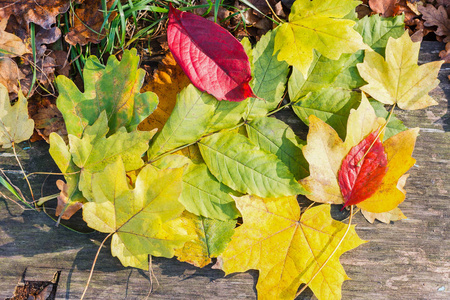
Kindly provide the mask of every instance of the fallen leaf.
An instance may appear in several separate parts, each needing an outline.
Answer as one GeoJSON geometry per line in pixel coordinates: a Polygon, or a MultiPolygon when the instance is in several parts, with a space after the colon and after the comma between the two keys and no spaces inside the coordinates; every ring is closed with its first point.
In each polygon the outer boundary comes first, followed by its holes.
{"type": "Polygon", "coordinates": [[[381,222],[388,224],[392,221],[396,221],[400,220],[405,219],[407,218],[398,207],[390,211],[382,213],[373,213],[363,210],[361,210],[361,212],[366,219],[371,223],[374,223],[375,220],[379,220],[381,222]]]}
{"type": "Polygon", "coordinates": [[[134,190],[128,186],[124,165],[120,159],[109,165],[101,172],[94,174],[92,181],[94,195],[92,201],[83,205],[83,218],[89,227],[104,233],[112,233],[111,248],[112,255],[118,257],[123,265],[148,270],[148,255],[170,258],[174,256],[175,249],[179,249],[188,241],[194,238],[182,225],[181,215],[184,209],[178,199],[182,189],[181,180],[183,169],[169,169],[157,171],[154,167],[148,165],[142,169],[137,177],[134,190]]]}
{"type": "MultiPolygon", "coordinates": [[[[106,37],[106,29],[104,25],[105,19],[105,10],[109,12],[112,5],[117,1],[111,0],[106,1],[98,0],[92,0],[88,1],[82,1],[80,6],[74,9],[73,23],[65,37],[66,42],[74,46],[77,44],[83,46],[89,43],[97,44],[104,38],[106,37]],[[106,4],[106,7],[102,6],[106,4]]],[[[114,10],[109,15],[107,21],[110,22],[114,19],[117,14],[114,10]]]]}
{"type": "MultiPolygon", "coordinates": [[[[9,17],[2,19],[0,17],[0,57],[13,57],[20,56],[26,53],[31,53],[30,45],[26,43],[19,37],[11,33],[5,31],[8,21],[9,17]]],[[[1,13],[1,7],[0,10],[1,13]]]]}
{"type": "Polygon", "coordinates": [[[448,17],[446,9],[442,5],[437,8],[430,4],[429,4],[425,6],[419,6],[419,10],[422,14],[422,18],[425,20],[424,25],[429,27],[433,26],[437,26],[437,30],[435,31],[436,35],[445,37],[443,41],[446,43],[450,41],[450,20],[448,17]]]}
{"type": "Polygon", "coordinates": [[[120,63],[114,55],[109,56],[106,66],[101,65],[97,57],[92,56],[87,59],[83,72],[84,92],[79,91],[73,81],[62,75],[57,77],[56,82],[59,93],[57,100],[57,106],[63,115],[66,124],[67,132],[80,138],[87,125],[91,125],[97,120],[102,111],[107,110],[109,131],[107,135],[112,135],[122,126],[131,131],[156,108],[158,102],[156,94],[150,92],[140,93],[140,89],[143,83],[145,71],[138,68],[139,60],[136,49],[124,50],[120,63]]]}
{"type": "Polygon", "coordinates": [[[362,38],[353,28],[356,22],[343,18],[352,11],[359,3],[358,1],[348,0],[339,1],[329,0],[320,1],[298,0],[292,5],[292,10],[289,16],[289,22],[285,23],[278,28],[275,39],[275,51],[279,51],[278,60],[284,60],[289,64],[297,68],[302,74],[306,75],[313,59],[313,48],[328,58],[336,60],[344,53],[352,53],[360,49],[366,49],[369,47],[364,44],[362,38]]]}
{"type": "MultiPolygon", "coordinates": [[[[307,139],[307,145],[302,148],[306,159],[309,163],[311,175],[300,181],[308,192],[307,197],[316,202],[339,204],[343,204],[346,200],[343,196],[338,180],[338,173],[344,159],[350,150],[370,134],[380,128],[386,121],[382,118],[377,118],[373,109],[367,99],[363,97],[359,108],[351,112],[348,120],[347,135],[344,143],[333,129],[315,116],[310,116],[310,127],[307,139]]],[[[357,204],[359,208],[376,213],[380,213],[392,210],[405,199],[406,192],[403,190],[404,180],[403,174],[411,168],[415,161],[411,156],[413,151],[418,131],[418,127],[401,132],[386,140],[383,144],[387,158],[387,172],[373,194],[365,200],[357,204]]]]}
{"type": "Polygon", "coordinates": [[[29,119],[27,105],[27,101],[21,92],[19,90],[19,97],[17,102],[11,107],[7,89],[4,85],[0,84],[0,145],[4,148],[8,148],[18,143],[26,140],[30,138],[33,132],[34,126],[34,120],[29,119]]]}
{"type": "Polygon", "coordinates": [[[69,187],[65,182],[61,180],[57,180],[56,183],[57,186],[60,191],[60,195],[57,198],[57,205],[55,214],[56,216],[60,216],[61,214],[61,219],[67,220],[71,218],[76,212],[82,208],[83,204],[80,202],[76,202],[70,203],[69,200],[69,187]]]}
{"type": "Polygon", "coordinates": [[[247,193],[263,197],[277,197],[301,194],[305,193],[304,189],[296,180],[288,168],[276,155],[260,149],[247,138],[240,134],[231,134],[223,131],[204,138],[199,142],[199,147],[206,164],[213,175],[221,182],[235,190],[242,193],[247,193]]]}
{"type": "Polygon", "coordinates": [[[4,58],[0,58],[0,70],[3,72],[0,72],[0,83],[7,88],[8,92],[16,94],[19,92],[19,81],[25,78],[25,74],[20,70],[18,66],[13,59],[6,57],[4,58]]]}
{"type": "Polygon", "coordinates": [[[190,81],[179,65],[175,61],[172,54],[169,52],[162,61],[158,69],[151,80],[140,90],[143,92],[148,91],[153,92],[158,96],[159,102],[153,113],[140,123],[138,127],[139,130],[151,130],[155,128],[159,131],[161,130],[171,114],[176,103],[177,95],[180,92],[189,85],[190,81]]]}
{"type": "Polygon", "coordinates": [[[57,108],[55,104],[47,98],[45,97],[39,100],[41,101],[35,100],[36,104],[35,112],[30,114],[35,123],[35,128],[40,136],[46,141],[49,142],[49,137],[52,132],[54,132],[61,136],[67,143],[67,132],[62,114],[57,108]]]}
{"type": "Polygon", "coordinates": [[[171,5],[169,13],[169,21],[167,31],[167,35],[169,47],[175,59],[194,85],[202,91],[206,91],[219,100],[237,101],[241,101],[255,95],[249,85],[251,78],[251,73],[248,58],[242,46],[229,32],[213,22],[188,12],[184,12],[174,9],[171,5]]]}
{"type": "Polygon", "coordinates": [[[123,126],[115,133],[107,138],[108,128],[106,112],[104,110],[100,115],[99,119],[91,126],[86,127],[82,137],[80,138],[71,134],[68,135],[69,141],[68,147],[64,141],[58,134],[54,133],[50,134],[50,148],[49,152],[60,169],[64,173],[72,173],[65,176],[70,189],[69,196],[71,202],[85,202],[80,199],[80,191],[82,191],[84,197],[91,201],[93,194],[91,182],[93,174],[97,173],[103,170],[107,165],[112,163],[120,157],[124,163],[126,171],[130,171],[138,169],[145,165],[141,157],[148,147],[148,143],[155,132],[145,131],[137,131],[127,132],[123,126]]]}
{"type": "Polygon", "coordinates": [[[0,0],[0,19],[9,18],[9,16],[14,15],[20,24],[28,28],[29,23],[34,23],[46,29],[50,29],[53,24],[56,23],[56,16],[66,12],[70,6],[70,0],[0,0]]]}
{"type": "Polygon", "coordinates": [[[191,241],[186,242],[182,248],[175,250],[175,255],[179,261],[190,263],[197,267],[201,268],[211,263],[211,259],[221,254],[230,240],[233,234],[236,223],[236,220],[221,221],[197,216],[188,212],[184,212],[181,216],[182,224],[183,227],[192,232],[191,235],[196,237],[191,241]]]}
{"type": "Polygon", "coordinates": [[[410,110],[421,109],[429,106],[439,104],[427,93],[437,86],[439,82],[437,75],[444,61],[435,61],[418,66],[418,56],[420,48],[420,43],[413,43],[410,38],[407,31],[398,39],[389,38],[386,48],[386,61],[382,56],[375,52],[366,50],[364,62],[356,65],[361,76],[368,84],[361,87],[362,90],[370,95],[375,99],[385,104],[391,105],[396,104],[402,109],[410,110]]]}
{"type": "Polygon", "coordinates": [[[309,286],[318,299],[340,299],[342,281],[349,279],[339,261],[339,257],[345,252],[355,248],[364,243],[356,234],[354,224],[351,228],[340,246],[338,244],[347,228],[346,224],[336,221],[331,218],[329,205],[321,205],[308,209],[302,215],[295,196],[273,199],[265,199],[249,196],[235,198],[237,206],[243,217],[243,224],[236,229],[231,241],[225,250],[218,258],[218,264],[227,274],[255,269],[259,270],[259,276],[256,288],[258,292],[258,299],[294,299],[298,288],[301,283],[307,283],[322,266],[326,264],[312,281],[309,286]],[[325,263],[337,246],[338,248],[327,263],[325,263]]]}
{"type": "Polygon", "coordinates": [[[380,14],[384,17],[390,17],[394,16],[394,10],[395,4],[399,2],[399,0],[369,0],[369,5],[372,10],[376,13],[380,14]]]}
{"type": "Polygon", "coordinates": [[[444,63],[450,63],[450,42],[446,44],[445,49],[440,51],[439,56],[443,61],[444,59],[444,63]]]}
{"type": "Polygon", "coordinates": [[[371,133],[357,145],[351,148],[349,152],[342,162],[338,175],[339,185],[343,196],[345,200],[344,207],[357,204],[370,197],[378,188],[381,183],[383,178],[387,171],[387,156],[385,152],[379,136],[379,130],[371,133]]]}

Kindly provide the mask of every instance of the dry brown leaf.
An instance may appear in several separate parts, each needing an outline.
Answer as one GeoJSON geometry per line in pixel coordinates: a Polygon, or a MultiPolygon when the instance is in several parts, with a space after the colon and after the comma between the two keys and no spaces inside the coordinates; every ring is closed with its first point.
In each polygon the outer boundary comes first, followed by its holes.
{"type": "Polygon", "coordinates": [[[61,180],[57,180],[56,183],[57,187],[61,191],[59,196],[57,197],[58,201],[55,216],[59,216],[62,212],[61,219],[67,220],[71,218],[78,210],[82,208],[83,204],[79,202],[71,203],[68,204],[68,186],[65,182],[61,180]]]}
{"type": "Polygon", "coordinates": [[[404,21],[406,25],[411,26],[415,25],[415,19],[419,14],[419,12],[417,8],[417,3],[416,3],[412,0],[400,0],[395,4],[394,11],[394,16],[403,14],[406,16],[405,17],[404,21]]]}
{"type": "Polygon", "coordinates": [[[440,6],[436,9],[433,5],[427,5],[425,6],[420,6],[419,9],[423,16],[421,17],[425,20],[424,25],[427,26],[437,26],[437,30],[435,31],[436,35],[441,36],[445,36],[443,42],[450,42],[450,20],[448,17],[446,9],[442,6],[440,6]]]}
{"type": "Polygon", "coordinates": [[[10,99],[16,98],[19,90],[18,84],[20,80],[25,78],[25,76],[14,61],[10,58],[0,58],[0,83],[7,87],[9,93],[14,93],[14,95],[10,95],[10,99]]]}
{"type": "Polygon", "coordinates": [[[61,113],[56,106],[53,101],[46,97],[32,97],[37,99],[30,99],[29,102],[32,103],[29,107],[29,113],[31,117],[35,122],[35,128],[37,132],[45,141],[49,142],[49,136],[52,132],[56,132],[60,136],[68,143],[67,132],[63,117],[61,113]]]}
{"type": "MultiPolygon", "coordinates": [[[[92,0],[90,1],[84,1],[79,8],[75,8],[75,15],[73,18],[73,26],[71,27],[69,32],[65,37],[66,42],[74,46],[77,44],[83,46],[90,42],[93,43],[99,43],[105,36],[106,30],[105,28],[101,31],[104,20],[104,14],[103,16],[104,9],[102,5],[102,0],[92,0]]],[[[107,0],[107,9],[109,10],[115,1],[113,0],[107,0]]],[[[108,19],[110,22],[116,15],[116,13],[112,12],[108,19]]]]}
{"type": "Polygon", "coordinates": [[[399,2],[399,0],[369,0],[369,5],[372,10],[376,13],[380,14],[384,17],[390,17],[394,16],[394,10],[395,4],[399,2]]]}
{"type": "Polygon", "coordinates": [[[445,50],[440,51],[439,56],[441,59],[445,61],[445,63],[450,63],[450,42],[446,44],[445,49],[445,50]]]}
{"type": "Polygon", "coordinates": [[[20,56],[26,53],[31,53],[31,49],[29,45],[24,42],[21,38],[11,33],[5,31],[9,18],[0,19],[0,49],[11,53],[0,53],[0,56],[5,57],[13,57],[20,56]]]}
{"type": "Polygon", "coordinates": [[[160,66],[154,76],[153,80],[149,81],[143,88],[141,92],[150,91],[156,93],[159,99],[159,104],[153,113],[139,124],[138,129],[148,131],[157,128],[161,130],[171,113],[175,105],[177,94],[190,83],[189,79],[175,61],[171,53],[168,53],[162,61],[160,66]]]}
{"type": "Polygon", "coordinates": [[[56,16],[66,12],[69,8],[70,4],[70,0],[0,0],[0,18],[9,18],[9,16],[14,15],[20,24],[26,28],[32,22],[46,29],[50,29],[53,24],[56,23],[56,16]]]}

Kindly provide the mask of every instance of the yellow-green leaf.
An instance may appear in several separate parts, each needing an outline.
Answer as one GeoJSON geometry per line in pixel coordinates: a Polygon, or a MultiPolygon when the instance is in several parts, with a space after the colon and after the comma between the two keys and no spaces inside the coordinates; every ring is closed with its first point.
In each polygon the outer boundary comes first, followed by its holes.
{"type": "Polygon", "coordinates": [[[421,109],[429,106],[439,104],[427,93],[438,85],[439,81],[437,77],[440,68],[444,61],[435,61],[418,66],[418,57],[421,44],[412,42],[407,31],[398,39],[389,38],[386,48],[385,60],[380,54],[375,52],[366,50],[364,62],[356,65],[361,76],[368,84],[360,88],[375,99],[385,104],[391,105],[396,104],[402,109],[409,110],[421,109]]]}
{"type": "Polygon", "coordinates": [[[368,48],[363,42],[362,37],[353,29],[354,21],[343,18],[355,8],[361,2],[352,0],[324,0],[320,1],[298,0],[293,4],[288,23],[281,25],[276,35],[274,53],[279,50],[278,59],[283,60],[297,68],[306,76],[310,65],[313,59],[313,48],[325,56],[331,59],[338,59],[342,53],[352,53],[360,49],[364,49],[368,48]]]}
{"type": "Polygon", "coordinates": [[[175,169],[157,170],[149,165],[143,168],[137,177],[134,190],[128,186],[124,165],[120,159],[106,167],[104,171],[94,174],[92,180],[93,200],[83,205],[83,218],[91,228],[106,233],[112,233],[111,250],[112,254],[118,257],[124,266],[130,266],[148,270],[148,255],[172,258],[176,249],[183,247],[184,243],[193,238],[182,225],[182,221],[179,217],[185,208],[177,201],[182,189],[181,182],[183,168],[175,169]]]}
{"type": "Polygon", "coordinates": [[[183,262],[187,262],[201,268],[205,266],[211,262],[211,258],[216,257],[221,254],[230,240],[234,232],[233,230],[236,224],[236,220],[231,220],[223,221],[211,219],[184,212],[181,217],[183,225],[186,229],[191,231],[195,238],[194,240],[186,242],[183,248],[175,250],[175,254],[178,260],[183,262]]]}
{"type": "Polygon", "coordinates": [[[18,95],[19,97],[17,102],[11,107],[7,89],[4,85],[0,84],[0,144],[3,148],[7,148],[11,147],[13,143],[18,143],[30,138],[33,132],[34,126],[34,121],[28,117],[27,101],[21,92],[19,91],[18,95]]]}
{"type": "MultiPolygon", "coordinates": [[[[238,272],[244,272],[250,269],[256,269],[260,272],[257,285],[258,299],[294,299],[297,290],[301,283],[307,283],[322,266],[338,245],[348,226],[331,218],[329,205],[322,205],[312,208],[301,214],[299,206],[295,196],[273,199],[265,199],[249,196],[235,198],[237,206],[243,217],[243,224],[236,229],[231,241],[228,245],[223,254],[219,256],[218,263],[227,274],[238,272]]],[[[342,243],[327,263],[310,283],[310,287],[318,299],[340,299],[342,282],[348,278],[338,259],[342,254],[364,243],[357,235],[352,225],[342,243]]]]}

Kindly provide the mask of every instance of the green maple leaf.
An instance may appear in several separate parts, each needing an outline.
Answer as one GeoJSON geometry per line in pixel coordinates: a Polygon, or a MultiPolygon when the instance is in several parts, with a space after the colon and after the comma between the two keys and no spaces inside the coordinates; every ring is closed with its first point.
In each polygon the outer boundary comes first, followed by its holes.
{"type": "Polygon", "coordinates": [[[136,53],[136,49],[125,50],[120,63],[114,55],[110,56],[106,66],[101,65],[97,57],[93,56],[89,57],[83,70],[84,88],[84,93],[80,92],[73,82],[66,77],[61,75],[57,77],[56,81],[59,93],[57,100],[57,105],[64,118],[68,133],[76,136],[81,137],[86,126],[91,125],[96,121],[102,111],[106,111],[108,118],[109,135],[115,133],[120,127],[124,127],[129,131],[134,130],[141,121],[153,112],[158,103],[157,96],[153,92],[140,93],[145,74],[144,70],[138,69],[139,57],[136,53]]]}
{"type": "Polygon", "coordinates": [[[99,117],[92,126],[86,126],[82,138],[69,134],[69,146],[66,145],[60,136],[55,133],[50,134],[50,153],[62,172],[67,173],[80,171],[76,174],[67,175],[66,179],[69,186],[70,194],[77,195],[76,185],[83,193],[84,197],[90,200],[92,196],[91,178],[94,173],[102,171],[107,165],[116,161],[119,157],[123,160],[126,171],[136,170],[142,167],[144,163],[141,157],[148,148],[148,143],[155,132],[137,131],[128,132],[123,127],[117,130],[117,132],[107,138],[108,126],[106,112],[102,112],[99,117]]]}
{"type": "MultiPolygon", "coordinates": [[[[290,99],[294,102],[293,109],[296,114],[305,124],[309,124],[308,117],[314,115],[333,127],[341,138],[345,138],[347,119],[351,109],[357,109],[361,98],[360,93],[353,91],[366,83],[359,74],[356,65],[364,60],[364,51],[360,50],[353,54],[344,54],[337,60],[332,60],[315,51],[313,61],[307,73],[304,75],[294,67],[288,86],[290,99]]],[[[392,18],[381,18],[378,14],[358,20],[354,28],[363,38],[364,43],[374,49],[377,53],[384,54],[386,45],[389,37],[400,37],[404,31],[403,15],[392,18]]],[[[399,128],[400,124],[392,126],[393,119],[391,119],[387,127],[395,126],[399,128]]],[[[381,110],[376,110],[381,114],[378,116],[383,116],[381,110]]]]}
{"type": "Polygon", "coordinates": [[[274,52],[279,50],[278,59],[283,60],[297,68],[305,75],[313,59],[313,48],[325,56],[331,59],[338,59],[342,53],[352,53],[360,49],[366,49],[367,47],[363,42],[362,38],[353,28],[356,22],[346,19],[342,19],[351,12],[361,2],[352,0],[324,0],[320,1],[298,0],[293,4],[289,18],[289,22],[280,26],[276,35],[274,52]]]}
{"type": "Polygon", "coordinates": [[[7,89],[4,85],[0,84],[0,144],[3,148],[7,148],[11,147],[13,143],[18,143],[30,138],[33,132],[34,126],[34,121],[28,117],[27,101],[20,91],[18,95],[18,101],[11,107],[7,89]]]}
{"type": "Polygon", "coordinates": [[[148,255],[172,258],[176,249],[183,247],[184,242],[194,239],[183,226],[182,221],[179,217],[185,208],[177,201],[182,189],[181,180],[183,169],[174,169],[158,170],[149,164],[142,169],[136,179],[135,188],[131,190],[128,184],[124,165],[120,159],[106,167],[104,171],[94,174],[92,180],[93,200],[83,205],[83,218],[90,227],[104,233],[112,233],[111,250],[113,256],[117,256],[124,266],[130,266],[148,270],[148,255]]]}

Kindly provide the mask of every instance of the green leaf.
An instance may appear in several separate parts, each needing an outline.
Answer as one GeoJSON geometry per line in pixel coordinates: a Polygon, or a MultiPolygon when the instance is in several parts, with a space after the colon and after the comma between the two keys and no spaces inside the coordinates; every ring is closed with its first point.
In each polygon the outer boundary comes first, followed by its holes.
{"type": "Polygon", "coordinates": [[[310,96],[306,97],[295,103],[292,107],[297,116],[307,125],[309,125],[308,119],[310,115],[314,115],[328,124],[333,127],[342,139],[345,138],[347,125],[348,116],[352,108],[356,109],[359,105],[361,96],[360,93],[348,90],[329,87],[328,88],[324,88],[319,91],[312,92],[310,96]]]}
{"type": "Polygon", "coordinates": [[[148,148],[148,143],[155,132],[134,131],[129,133],[122,127],[114,134],[106,138],[108,132],[106,112],[102,112],[96,122],[91,126],[87,126],[81,139],[69,133],[69,148],[68,150],[61,138],[55,134],[51,134],[51,155],[60,168],[62,172],[73,172],[80,171],[80,173],[70,177],[70,185],[67,177],[69,187],[75,186],[77,181],[78,189],[82,191],[85,198],[91,200],[93,196],[92,193],[91,178],[94,173],[102,171],[107,165],[114,162],[120,157],[123,161],[127,172],[141,168],[144,164],[141,157],[148,148]]]}
{"type": "Polygon", "coordinates": [[[181,192],[181,180],[183,169],[175,169],[157,170],[149,165],[143,168],[137,177],[134,190],[129,188],[123,163],[120,159],[106,167],[104,171],[94,174],[92,181],[94,200],[83,205],[83,218],[91,228],[106,233],[112,233],[111,250],[113,256],[117,256],[123,265],[148,270],[148,255],[172,258],[175,249],[183,247],[185,242],[193,239],[182,225],[180,216],[184,208],[177,200],[181,192]]]}
{"type": "Polygon", "coordinates": [[[305,145],[305,141],[300,140],[289,126],[278,119],[266,117],[260,117],[245,125],[246,127],[249,139],[261,149],[267,152],[275,154],[289,169],[297,181],[309,175],[309,169],[308,164],[303,155],[301,148],[305,145]]]}
{"type": "MultiPolygon", "coordinates": [[[[384,56],[385,50],[389,37],[398,38],[404,33],[404,16],[400,15],[392,18],[384,18],[377,15],[373,15],[369,17],[367,16],[357,22],[354,28],[363,38],[364,43],[371,47],[376,52],[384,56]]],[[[336,79],[333,85],[339,87],[351,89],[358,88],[366,83],[359,74],[356,64],[363,62],[364,56],[364,51],[360,50],[350,56],[346,61],[345,66],[342,71],[336,79]]]]}
{"type": "Polygon", "coordinates": [[[342,53],[352,53],[360,49],[366,49],[361,36],[352,28],[355,23],[353,20],[341,19],[351,12],[359,3],[359,1],[349,0],[343,0],[339,1],[333,0],[312,1],[308,0],[297,0],[293,4],[288,23],[281,25],[275,37],[275,52],[279,50],[278,59],[283,60],[297,68],[304,74],[306,74],[313,59],[313,48],[325,56],[331,59],[338,59],[342,53]]]}
{"type": "Polygon", "coordinates": [[[274,54],[274,47],[275,31],[270,31],[264,35],[256,45],[252,52],[253,62],[252,74],[253,78],[250,84],[256,95],[262,99],[252,98],[248,99],[247,119],[253,119],[259,116],[264,116],[270,111],[276,108],[282,99],[289,71],[289,66],[286,62],[277,60],[274,54]]]}
{"type": "Polygon", "coordinates": [[[297,182],[292,174],[284,163],[273,154],[261,150],[243,135],[226,132],[220,132],[202,139],[199,143],[199,147],[206,164],[211,172],[219,181],[236,190],[242,193],[247,193],[265,198],[278,197],[306,193],[302,186],[297,182]]]}
{"type": "Polygon", "coordinates": [[[200,91],[191,84],[177,95],[177,102],[169,118],[163,128],[152,141],[148,153],[149,160],[163,153],[183,145],[193,143],[207,133],[236,125],[240,120],[244,111],[245,103],[241,103],[225,101],[219,101],[209,94],[200,91]]]}
{"type": "Polygon", "coordinates": [[[34,121],[28,117],[27,100],[20,91],[18,94],[18,101],[11,107],[7,88],[2,84],[0,84],[0,144],[3,148],[7,148],[11,147],[13,143],[18,143],[30,138],[33,133],[34,125],[34,121]]]}
{"type": "MultiPolygon", "coordinates": [[[[405,126],[402,121],[397,118],[395,114],[393,114],[390,118],[389,122],[387,123],[384,135],[383,141],[384,141],[393,136],[399,133],[408,129],[409,128],[405,126]]],[[[387,119],[389,114],[384,105],[384,104],[381,103],[375,100],[370,100],[370,105],[374,108],[376,116],[381,117],[387,119]]]]}
{"type": "Polygon", "coordinates": [[[240,216],[233,199],[229,194],[235,192],[225,185],[221,183],[212,175],[203,161],[199,161],[195,162],[186,156],[174,154],[166,156],[152,163],[152,165],[159,169],[172,168],[179,168],[189,164],[183,175],[183,190],[179,200],[183,204],[187,211],[199,216],[203,216],[207,218],[222,220],[226,220],[235,219],[240,216]]]}
{"type": "Polygon", "coordinates": [[[182,216],[183,224],[188,230],[192,231],[196,238],[192,241],[186,243],[183,248],[176,250],[175,254],[179,261],[190,263],[200,268],[205,266],[211,262],[211,258],[216,257],[222,253],[231,239],[236,224],[236,220],[231,220],[223,221],[206,218],[185,212],[182,216]]]}
{"type": "Polygon", "coordinates": [[[73,82],[65,76],[58,76],[56,82],[59,93],[57,101],[58,109],[62,112],[66,125],[68,133],[80,138],[86,126],[91,125],[97,120],[101,112],[106,110],[108,118],[109,135],[113,134],[121,127],[125,127],[128,132],[134,130],[141,121],[153,112],[158,103],[157,96],[153,92],[140,93],[145,74],[144,70],[138,69],[139,57],[136,53],[136,49],[125,50],[120,63],[113,54],[108,59],[107,65],[103,67],[95,56],[88,57],[83,71],[84,93],[80,92],[73,82]]]}

